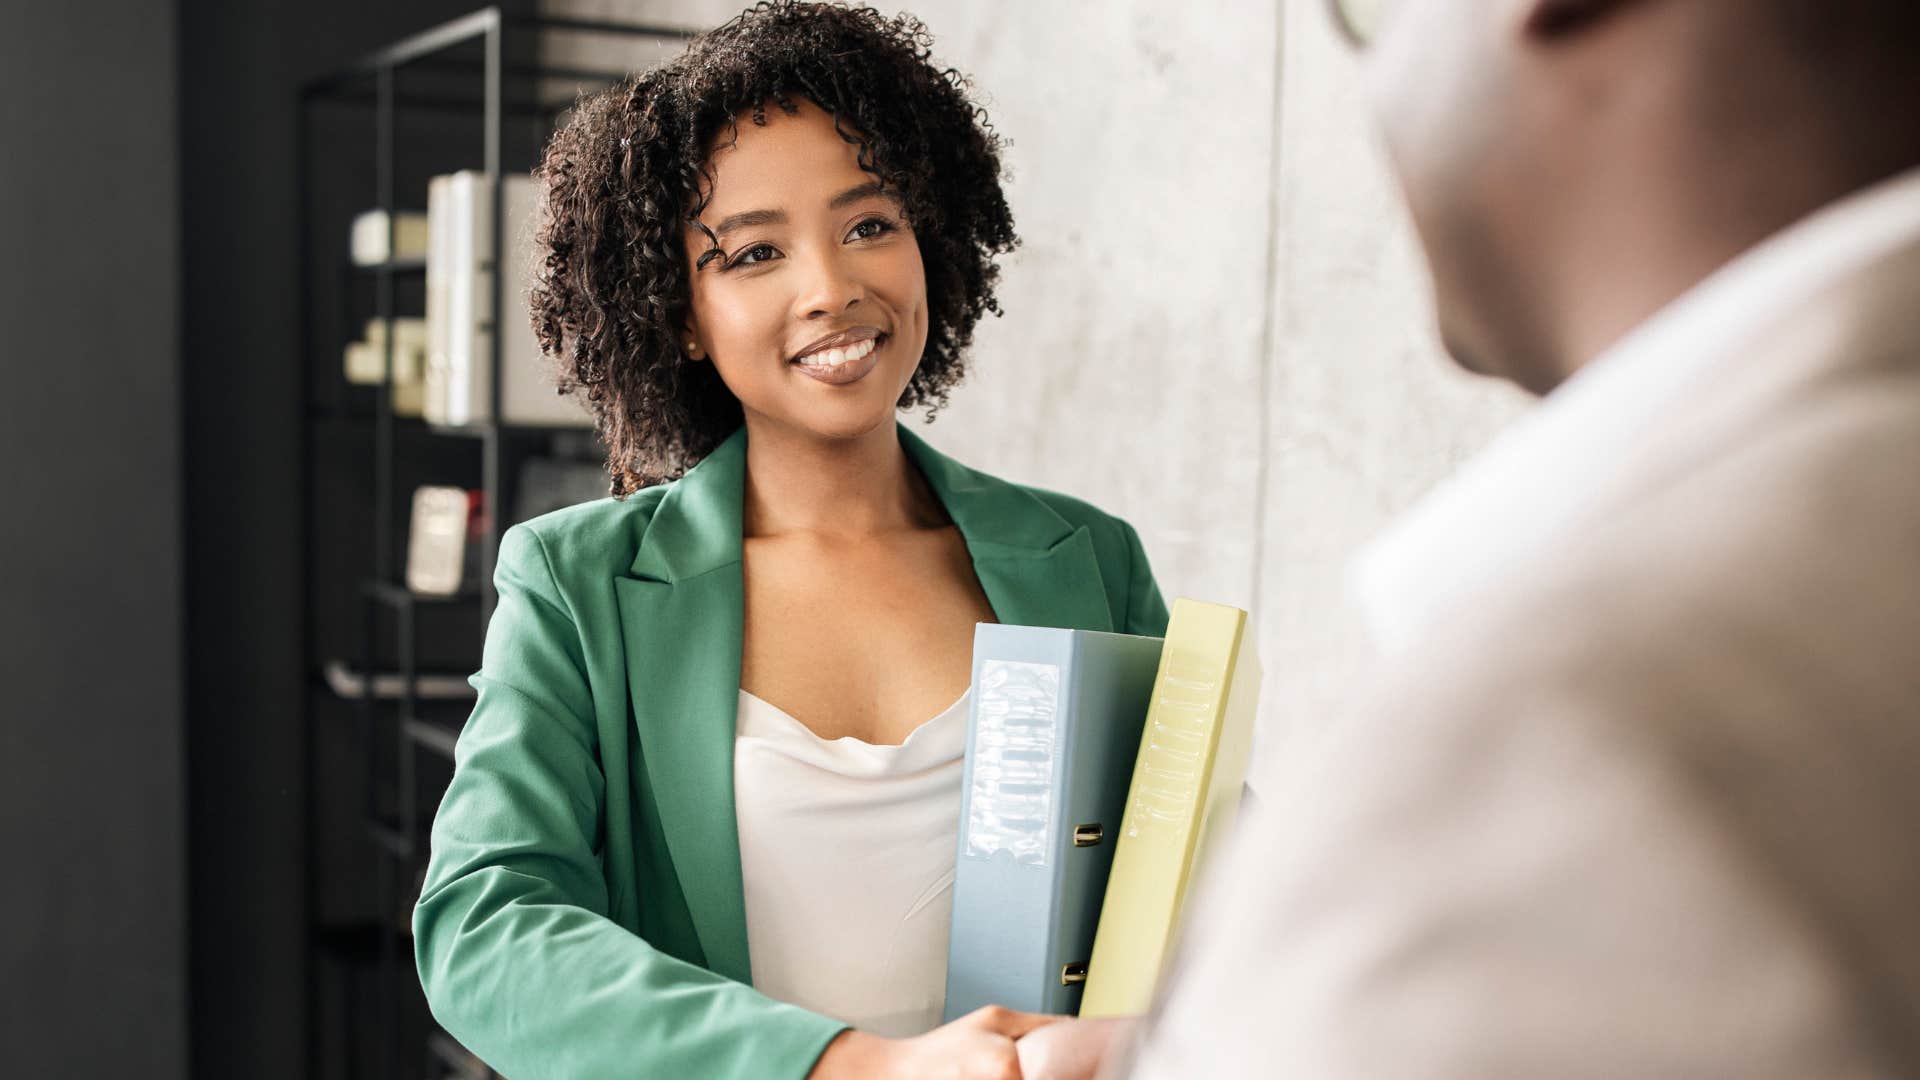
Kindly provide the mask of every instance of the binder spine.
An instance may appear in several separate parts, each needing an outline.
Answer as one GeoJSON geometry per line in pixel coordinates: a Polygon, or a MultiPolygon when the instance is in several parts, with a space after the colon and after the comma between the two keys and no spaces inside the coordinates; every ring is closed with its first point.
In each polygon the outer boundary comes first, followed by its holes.
{"type": "Polygon", "coordinates": [[[1075,747],[1066,766],[1056,843],[1060,867],[1056,876],[1045,985],[1046,1012],[1072,1015],[1080,1013],[1098,923],[1120,834],[1124,808],[1162,650],[1161,638],[1083,633],[1076,635],[1068,737],[1075,747]]]}
{"type": "MultiPolygon", "coordinates": [[[[1102,913],[1083,1006],[1083,1016],[1116,1016],[1145,1012],[1170,945],[1210,815],[1208,810],[1216,780],[1224,780],[1237,793],[1240,776],[1214,776],[1223,734],[1238,720],[1227,711],[1251,708],[1258,678],[1234,678],[1247,638],[1244,611],[1181,599],[1176,601],[1129,792],[1109,887],[1109,901],[1102,913]]],[[[1220,814],[1219,825],[1229,824],[1231,814],[1220,814]]]]}
{"type": "Polygon", "coordinates": [[[1060,864],[1056,854],[1058,794],[1063,775],[1064,722],[1070,711],[1070,668],[1073,659],[1063,637],[1019,635],[1012,629],[985,623],[976,629],[975,692],[972,701],[949,954],[966,962],[949,965],[945,1018],[949,1021],[990,1003],[1027,1011],[1045,1011],[1042,988],[1060,864]]]}

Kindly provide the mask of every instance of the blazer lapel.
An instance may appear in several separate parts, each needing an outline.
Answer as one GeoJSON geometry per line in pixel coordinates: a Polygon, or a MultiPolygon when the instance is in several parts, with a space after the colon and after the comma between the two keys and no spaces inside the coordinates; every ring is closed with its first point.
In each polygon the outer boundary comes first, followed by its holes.
{"type": "Polygon", "coordinates": [[[898,430],[903,447],[928,480],[966,540],[978,578],[1001,623],[1111,632],[1114,628],[1106,590],[1086,526],[1075,527],[1030,491],[965,467],[938,453],[903,425],[898,430]]]}
{"type": "Polygon", "coordinates": [[[745,446],[744,429],[714,451],[662,496],[628,577],[615,580],[623,628],[632,709],[642,760],[651,783],[670,855],[709,969],[742,982],[751,982],[733,786],[733,747],[741,665],[744,590],[740,562],[745,446]]]}
{"type": "Polygon", "coordinates": [[[1000,622],[1007,624],[1111,632],[1114,628],[1088,530],[1079,526],[1045,551],[1024,551],[970,543],[976,573],[1000,622]]]}

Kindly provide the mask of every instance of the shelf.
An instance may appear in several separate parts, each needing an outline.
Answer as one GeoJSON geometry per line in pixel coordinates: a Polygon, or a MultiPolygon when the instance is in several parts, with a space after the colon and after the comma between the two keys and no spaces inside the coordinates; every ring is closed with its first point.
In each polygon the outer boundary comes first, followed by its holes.
{"type": "Polygon", "coordinates": [[[457,438],[483,439],[493,435],[530,437],[563,434],[593,435],[593,428],[576,425],[540,425],[511,423],[495,424],[483,421],[477,421],[468,424],[458,425],[447,425],[426,423],[426,429],[435,434],[457,438]]]}
{"type": "Polygon", "coordinates": [[[466,587],[451,594],[429,594],[417,592],[397,583],[377,580],[362,581],[362,589],[364,593],[392,607],[403,607],[467,603],[478,599],[480,594],[478,588],[466,587]]]}
{"type": "MultiPolygon", "coordinates": [[[[414,696],[416,700],[430,701],[473,700],[478,694],[467,681],[468,675],[455,673],[424,673],[415,675],[414,696]]],[[[365,697],[365,677],[341,660],[328,660],[324,670],[325,681],[334,694],[345,700],[358,701],[365,697]]],[[[373,679],[373,697],[377,700],[392,701],[405,697],[405,680],[399,672],[375,672],[373,679]]]]}
{"type": "Polygon", "coordinates": [[[435,722],[411,715],[403,720],[403,730],[406,736],[422,747],[442,756],[449,761],[453,760],[461,726],[435,722]]]}
{"type": "MultiPolygon", "coordinates": [[[[588,425],[541,425],[510,423],[497,425],[483,422],[456,425],[431,423],[419,417],[395,416],[393,422],[397,434],[477,441],[496,435],[519,438],[545,437],[568,435],[595,438],[595,431],[588,425]]],[[[313,424],[330,423],[360,426],[373,424],[378,418],[370,405],[358,408],[333,406],[313,407],[306,411],[306,419],[313,424]]],[[[367,390],[379,390],[378,385],[366,385],[367,390]]]]}
{"type": "MultiPolygon", "coordinates": [[[[652,37],[667,40],[690,40],[697,32],[687,28],[557,16],[508,13],[489,7],[412,35],[364,56],[345,70],[308,81],[303,88],[304,95],[324,94],[372,74],[420,63],[429,57],[500,32],[503,26],[529,30],[579,33],[620,37],[652,37]]],[[[519,65],[508,72],[517,75],[537,75],[559,73],[586,74],[546,65],[519,65]]]]}
{"type": "MultiPolygon", "coordinates": [[[[585,425],[545,425],[510,423],[498,425],[482,421],[456,425],[431,423],[420,417],[396,416],[392,418],[397,435],[428,436],[460,440],[480,441],[494,435],[516,438],[570,436],[597,439],[593,428],[585,425]]],[[[316,424],[330,423],[370,427],[378,418],[369,403],[360,407],[316,406],[306,410],[306,420],[316,424]]],[[[350,384],[377,392],[381,387],[373,384],[350,384]]]]}
{"type": "Polygon", "coordinates": [[[375,275],[387,274],[398,275],[425,275],[427,264],[425,256],[410,256],[368,264],[355,263],[350,261],[345,265],[349,271],[356,274],[375,275]]]}
{"type": "MultiPolygon", "coordinates": [[[[321,1008],[310,994],[308,1021],[315,1045],[345,1044],[354,1074],[384,1080],[407,1074],[496,1080],[490,1068],[429,1021],[411,970],[408,917],[429,852],[433,799],[448,769],[418,766],[422,758],[451,761],[477,694],[470,684],[493,605],[492,565],[529,457],[592,460],[603,456],[591,424],[434,423],[393,413],[392,385],[347,384],[341,349],[369,315],[421,316],[427,267],[425,258],[396,258],[361,265],[321,230],[375,205],[390,210],[418,201],[417,178],[466,166],[498,177],[523,167],[529,143],[578,100],[575,83],[598,85],[626,78],[626,72],[541,63],[536,45],[547,32],[661,39],[663,49],[689,30],[525,15],[488,8],[393,42],[333,74],[302,83],[300,101],[301,412],[293,414],[305,445],[308,506],[317,520],[302,553],[311,608],[302,656],[311,686],[305,696],[307,734],[317,748],[308,776],[308,813],[330,833],[308,853],[309,904],[332,875],[377,871],[377,912],[368,921],[309,924],[309,953],[358,977],[364,964],[380,976],[378,1000],[321,1008]],[[414,595],[404,584],[409,487],[427,478],[485,492],[489,528],[472,586],[450,596],[414,595]],[[440,112],[477,120],[480,145],[412,137],[440,112]],[[316,794],[327,792],[351,770],[358,775],[339,789],[367,797],[316,816],[316,794]],[[347,121],[359,122],[363,107],[372,121],[370,159],[346,142],[347,121]],[[363,1052],[354,1040],[363,1015],[381,1018],[363,1052]],[[348,169],[367,173],[349,201],[342,181],[348,169]],[[365,525],[365,541],[343,537],[365,525]]],[[[498,402],[490,419],[520,412],[498,402]]]]}

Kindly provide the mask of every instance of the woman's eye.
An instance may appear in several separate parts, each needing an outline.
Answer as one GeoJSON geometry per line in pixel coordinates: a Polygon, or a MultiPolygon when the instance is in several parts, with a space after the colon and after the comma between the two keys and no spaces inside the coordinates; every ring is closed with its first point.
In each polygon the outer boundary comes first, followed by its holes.
{"type": "Polygon", "coordinates": [[[851,234],[853,238],[863,239],[872,238],[890,230],[891,225],[883,219],[873,218],[861,222],[854,227],[851,234]]]}
{"type": "Polygon", "coordinates": [[[767,261],[777,256],[777,251],[769,244],[763,244],[754,245],[740,252],[727,264],[729,268],[756,264],[767,261]]]}

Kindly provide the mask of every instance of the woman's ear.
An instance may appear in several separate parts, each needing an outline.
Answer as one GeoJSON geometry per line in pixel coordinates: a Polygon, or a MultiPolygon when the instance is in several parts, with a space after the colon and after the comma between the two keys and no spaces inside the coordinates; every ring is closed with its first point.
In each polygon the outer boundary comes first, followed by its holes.
{"type": "Polygon", "coordinates": [[[700,362],[707,359],[707,352],[700,343],[698,330],[690,320],[681,330],[680,341],[684,355],[691,361],[700,362]]]}

